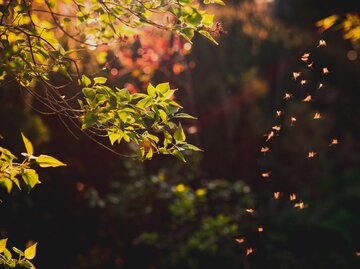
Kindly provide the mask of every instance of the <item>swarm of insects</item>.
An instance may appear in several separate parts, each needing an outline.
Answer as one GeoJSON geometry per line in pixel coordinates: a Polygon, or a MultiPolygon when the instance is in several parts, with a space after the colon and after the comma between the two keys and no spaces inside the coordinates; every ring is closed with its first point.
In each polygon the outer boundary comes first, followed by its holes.
{"type": "MultiPolygon", "coordinates": [[[[260,148],[260,152],[267,156],[267,155],[271,153],[271,143],[280,137],[280,131],[283,127],[279,124],[274,124],[268,133],[264,135],[266,144],[260,148]]],[[[311,104],[314,99],[313,93],[308,92],[299,100],[295,100],[297,99],[293,92],[285,92],[282,99],[286,102],[299,102],[304,103],[307,105],[311,104]]],[[[296,81],[298,86],[304,86],[300,89],[308,88],[311,84],[311,81],[307,78],[299,71],[294,71],[292,74],[292,80],[296,81]]],[[[288,202],[293,203],[291,207],[298,209],[304,209],[308,206],[303,201],[299,201],[297,195],[294,193],[290,193],[288,202]]],[[[311,52],[306,52],[301,55],[300,60],[309,70],[313,70],[314,65],[314,61],[311,60],[311,52]]],[[[241,237],[243,238],[235,239],[238,244],[245,244],[245,255],[247,256],[254,253],[254,249],[253,246],[247,246],[245,237],[241,237]]],[[[275,119],[281,119],[286,114],[284,110],[275,110],[275,119]]],[[[307,152],[306,158],[311,159],[315,158],[319,152],[312,150],[307,152]]],[[[260,173],[262,178],[266,179],[270,179],[271,169],[260,173]]],[[[321,67],[321,72],[322,76],[329,75],[330,72],[328,67],[321,67]]],[[[297,121],[297,116],[291,114],[289,126],[293,126],[297,121]]],[[[272,193],[273,200],[280,200],[280,191],[276,191],[272,193]]],[[[312,120],[318,120],[322,118],[321,112],[317,112],[312,116],[312,120]]],[[[333,138],[330,142],[329,146],[331,147],[339,144],[339,140],[337,138],[333,138]]],[[[327,44],[325,40],[320,39],[317,48],[325,47],[327,44]]],[[[316,91],[324,88],[324,83],[322,82],[314,86],[316,91]]],[[[259,234],[264,232],[263,226],[258,226],[257,231],[259,234]]],[[[244,210],[251,215],[256,211],[251,208],[244,210]]],[[[360,256],[360,252],[356,252],[356,256],[360,256]]]]}

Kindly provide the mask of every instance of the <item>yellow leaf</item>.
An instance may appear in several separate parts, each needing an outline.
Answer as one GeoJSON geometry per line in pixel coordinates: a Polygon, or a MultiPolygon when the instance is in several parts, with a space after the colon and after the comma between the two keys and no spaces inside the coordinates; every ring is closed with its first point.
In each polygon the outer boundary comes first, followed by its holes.
{"type": "Polygon", "coordinates": [[[4,252],[5,248],[6,248],[6,244],[8,239],[6,237],[5,239],[1,239],[0,242],[0,253],[4,252]]]}
{"type": "Polygon", "coordinates": [[[36,254],[36,250],[37,244],[36,242],[35,244],[26,249],[24,253],[25,254],[25,258],[30,260],[34,258],[36,254]]]}
{"type": "Polygon", "coordinates": [[[23,133],[21,133],[24,144],[28,155],[31,156],[33,155],[33,147],[31,142],[27,139],[23,133]]]}
{"type": "Polygon", "coordinates": [[[27,185],[32,189],[36,184],[40,184],[41,183],[38,177],[38,175],[36,171],[32,169],[26,169],[21,175],[23,179],[26,184],[27,185]]]}
{"type": "Polygon", "coordinates": [[[43,168],[50,167],[56,167],[61,166],[65,166],[67,165],[63,163],[55,158],[51,156],[45,155],[40,155],[36,160],[40,167],[45,167],[43,168]]]}

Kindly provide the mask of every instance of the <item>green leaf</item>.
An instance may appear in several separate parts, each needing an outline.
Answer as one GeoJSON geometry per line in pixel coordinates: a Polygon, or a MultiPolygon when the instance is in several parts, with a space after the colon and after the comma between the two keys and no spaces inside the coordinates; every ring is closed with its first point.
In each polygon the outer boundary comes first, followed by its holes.
{"type": "Polygon", "coordinates": [[[40,155],[40,156],[36,158],[36,162],[38,163],[40,167],[45,167],[43,168],[50,167],[54,167],[65,166],[67,165],[63,163],[55,158],[51,156],[45,155],[40,155]]]}
{"type": "Polygon", "coordinates": [[[88,76],[82,75],[81,81],[84,86],[87,87],[91,84],[91,80],[87,77],[88,76]]]}
{"type": "Polygon", "coordinates": [[[183,142],[184,140],[185,142],[186,136],[180,123],[174,134],[174,136],[175,140],[183,142]]]}
{"type": "Polygon", "coordinates": [[[31,156],[33,155],[33,147],[31,142],[25,137],[23,133],[21,133],[24,144],[28,155],[31,156]]]}
{"type": "Polygon", "coordinates": [[[198,119],[197,118],[190,115],[186,113],[178,113],[173,117],[178,118],[194,119],[198,119]]]}
{"type": "Polygon", "coordinates": [[[93,100],[95,97],[96,93],[94,89],[92,88],[85,87],[82,91],[85,97],[91,99],[89,100],[93,100]]]}
{"type": "Polygon", "coordinates": [[[63,20],[64,23],[67,23],[71,22],[71,19],[67,17],[66,16],[63,20]]]}
{"type": "Polygon", "coordinates": [[[202,20],[202,12],[201,14],[197,7],[192,7],[192,12],[188,15],[190,16],[186,16],[186,22],[191,25],[195,27],[199,26],[202,20]]]}
{"type": "Polygon", "coordinates": [[[48,1],[48,3],[51,8],[55,8],[56,4],[56,1],[55,0],[52,0],[48,1]]]}
{"type": "Polygon", "coordinates": [[[11,252],[7,249],[4,249],[4,253],[5,257],[7,260],[8,261],[10,261],[12,258],[11,252]]]}
{"type": "Polygon", "coordinates": [[[119,144],[123,136],[123,132],[120,130],[116,131],[118,132],[110,132],[108,133],[109,139],[111,143],[111,145],[115,145],[114,144],[117,140],[119,144]]]}
{"type": "Polygon", "coordinates": [[[97,118],[96,114],[92,112],[89,112],[85,114],[82,126],[82,129],[86,129],[92,126],[96,123],[97,119],[97,118]]]}
{"type": "Polygon", "coordinates": [[[214,3],[221,5],[225,5],[225,3],[221,0],[214,0],[214,3]]]}
{"type": "Polygon", "coordinates": [[[159,111],[159,114],[162,121],[165,122],[167,121],[167,115],[165,111],[161,109],[157,110],[159,111]]]}
{"type": "Polygon", "coordinates": [[[176,90],[168,90],[168,91],[164,93],[164,98],[166,99],[170,99],[172,97],[176,90]]]}
{"type": "Polygon", "coordinates": [[[5,187],[8,193],[10,193],[12,189],[13,185],[13,181],[7,178],[2,178],[3,183],[2,181],[2,183],[5,187]]]}
{"type": "Polygon", "coordinates": [[[164,140],[164,147],[166,147],[171,143],[172,143],[173,138],[172,137],[170,133],[165,130],[163,130],[164,136],[165,137],[164,140]]]}
{"type": "Polygon", "coordinates": [[[152,97],[150,96],[147,97],[139,101],[136,105],[136,106],[140,108],[144,108],[149,107],[152,103],[152,97]]]}
{"type": "Polygon", "coordinates": [[[210,33],[204,30],[199,30],[199,33],[207,38],[213,42],[214,44],[219,45],[217,41],[212,37],[210,33]]]}
{"type": "Polygon", "coordinates": [[[147,153],[145,158],[147,159],[151,159],[153,156],[153,152],[152,148],[150,148],[147,153]]]}
{"type": "Polygon", "coordinates": [[[146,133],[145,137],[155,142],[156,143],[160,142],[159,141],[159,138],[157,136],[147,133],[146,133]]]}
{"type": "Polygon", "coordinates": [[[186,161],[182,153],[178,150],[174,150],[171,154],[176,157],[183,162],[187,162],[186,161]]]}
{"type": "Polygon", "coordinates": [[[107,78],[103,77],[98,77],[94,78],[94,83],[95,81],[94,85],[99,84],[105,84],[107,80],[107,78]]]}
{"type": "Polygon", "coordinates": [[[13,161],[11,160],[16,159],[16,156],[15,156],[8,150],[4,148],[0,147],[1,157],[7,161],[13,161]]]}
{"type": "Polygon", "coordinates": [[[58,70],[58,72],[65,76],[66,77],[70,80],[72,81],[72,77],[71,76],[67,70],[66,67],[62,66],[60,66],[58,70]]]}
{"type": "Polygon", "coordinates": [[[38,175],[35,170],[31,169],[25,169],[25,170],[21,175],[23,179],[26,184],[27,185],[32,189],[36,184],[40,184],[41,183],[38,177],[38,175]]]}
{"type": "Polygon", "coordinates": [[[204,14],[202,18],[201,24],[207,27],[212,27],[214,18],[214,15],[206,14],[204,14]]]}
{"type": "Polygon", "coordinates": [[[194,145],[190,144],[186,144],[186,146],[189,150],[198,151],[203,151],[203,150],[199,148],[194,145]]]}
{"type": "Polygon", "coordinates": [[[147,88],[147,92],[149,96],[154,97],[156,93],[156,89],[150,82],[147,88]]]}
{"type": "Polygon", "coordinates": [[[15,247],[12,247],[12,250],[16,253],[21,256],[24,256],[24,252],[19,249],[15,247]]]}
{"type": "Polygon", "coordinates": [[[36,244],[35,242],[35,244],[31,246],[25,250],[25,258],[31,260],[35,257],[36,253],[37,242],[36,244]]]}
{"type": "Polygon", "coordinates": [[[221,0],[204,0],[204,2],[203,0],[204,4],[214,4],[225,5],[225,3],[221,0]]]}
{"type": "Polygon", "coordinates": [[[15,182],[15,184],[21,191],[21,188],[19,180],[15,177],[11,179],[14,184],[15,182]]]}
{"type": "Polygon", "coordinates": [[[8,240],[6,237],[5,239],[1,239],[0,242],[0,253],[4,252],[4,251],[6,247],[7,241],[8,240]]]}
{"type": "Polygon", "coordinates": [[[180,33],[183,37],[190,42],[191,42],[191,41],[194,36],[194,29],[190,28],[185,28],[181,30],[180,33]]]}
{"type": "Polygon", "coordinates": [[[165,93],[170,90],[170,86],[169,83],[160,83],[162,84],[158,84],[156,87],[156,91],[163,93],[165,93]]]}
{"type": "Polygon", "coordinates": [[[145,154],[145,150],[144,147],[140,147],[137,152],[137,155],[140,160],[143,160],[145,154]]]}

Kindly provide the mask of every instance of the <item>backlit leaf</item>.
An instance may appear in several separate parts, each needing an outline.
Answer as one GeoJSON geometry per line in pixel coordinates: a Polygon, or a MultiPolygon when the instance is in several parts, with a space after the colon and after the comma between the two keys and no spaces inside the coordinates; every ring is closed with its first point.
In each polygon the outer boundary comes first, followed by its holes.
{"type": "Polygon", "coordinates": [[[182,153],[178,150],[174,150],[171,154],[176,157],[183,162],[187,162],[186,161],[182,153]]]}
{"type": "Polygon", "coordinates": [[[31,188],[33,188],[36,184],[40,184],[41,183],[39,179],[38,175],[35,170],[31,169],[26,169],[21,175],[23,179],[26,184],[27,185],[31,188]]]}
{"type": "Polygon", "coordinates": [[[199,33],[207,38],[213,42],[214,44],[219,45],[219,43],[212,37],[210,33],[204,30],[200,30],[199,33]]]}
{"type": "Polygon", "coordinates": [[[165,93],[170,90],[170,86],[169,83],[161,83],[156,86],[156,91],[160,91],[161,93],[165,93]]]}
{"type": "Polygon", "coordinates": [[[95,85],[98,84],[102,84],[106,83],[107,79],[108,78],[102,77],[97,77],[95,78],[94,79],[95,85]]]}
{"type": "Polygon", "coordinates": [[[186,136],[180,123],[174,134],[174,136],[175,140],[183,142],[184,140],[185,142],[186,136]]]}
{"type": "Polygon", "coordinates": [[[83,75],[82,74],[81,80],[82,84],[86,87],[88,87],[91,83],[91,81],[87,76],[83,75]]]}
{"type": "Polygon", "coordinates": [[[41,167],[54,167],[65,166],[67,165],[63,163],[55,158],[51,156],[45,155],[39,155],[41,156],[37,157],[36,161],[39,165],[41,167]]]}
{"type": "Polygon", "coordinates": [[[36,251],[37,243],[34,244],[25,250],[25,258],[30,259],[28,260],[32,260],[35,257],[36,253],[36,251]]]}
{"type": "Polygon", "coordinates": [[[31,142],[25,137],[23,133],[21,133],[24,144],[28,155],[31,156],[33,155],[33,147],[31,142]]]}
{"type": "Polygon", "coordinates": [[[197,118],[190,115],[186,113],[177,113],[175,116],[175,118],[182,118],[193,119],[197,119],[197,118]]]}
{"type": "Polygon", "coordinates": [[[1,239],[0,242],[0,253],[4,252],[4,251],[6,247],[7,241],[8,240],[6,237],[5,239],[1,239]]]}
{"type": "Polygon", "coordinates": [[[154,86],[150,83],[149,84],[147,88],[147,92],[149,96],[154,97],[156,93],[156,90],[154,86]]]}
{"type": "Polygon", "coordinates": [[[203,150],[191,144],[188,144],[186,145],[189,150],[198,151],[203,151],[203,150]]]}

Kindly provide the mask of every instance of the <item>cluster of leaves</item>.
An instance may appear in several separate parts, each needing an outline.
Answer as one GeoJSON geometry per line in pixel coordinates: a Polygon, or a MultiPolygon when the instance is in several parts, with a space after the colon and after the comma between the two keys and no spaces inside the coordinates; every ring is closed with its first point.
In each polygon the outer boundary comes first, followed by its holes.
{"type": "Polygon", "coordinates": [[[173,100],[173,95],[175,90],[170,88],[169,83],[165,83],[159,84],[155,87],[150,83],[147,88],[147,94],[143,93],[130,93],[126,88],[122,89],[116,88],[113,90],[105,85],[106,78],[100,77],[94,78],[93,84],[89,77],[83,76],[80,83],[84,85],[83,92],[86,103],[79,102],[84,112],[82,119],[82,128],[97,131],[102,131],[109,137],[111,144],[119,143],[123,140],[126,142],[134,142],[139,146],[138,151],[138,155],[139,159],[151,159],[154,153],[170,154],[185,162],[182,152],[188,149],[190,150],[201,151],[197,147],[186,142],[186,136],[180,123],[178,125],[173,121],[180,118],[187,118],[192,119],[195,118],[185,113],[178,112],[181,107],[178,103],[173,100]]]}
{"type": "MultiPolygon", "coordinates": [[[[178,6],[170,6],[169,10],[176,18],[176,19],[182,23],[175,27],[181,34],[183,36],[190,41],[193,37],[195,32],[197,32],[204,36],[216,44],[218,44],[215,40],[212,35],[211,27],[213,27],[214,21],[214,14],[207,14],[206,11],[199,9],[199,5],[190,5],[192,1],[186,0],[180,0],[178,6]]],[[[215,3],[219,4],[224,5],[224,2],[220,0],[216,0],[211,2],[207,0],[204,1],[205,4],[215,3]]]]}
{"type": "Polygon", "coordinates": [[[344,39],[350,40],[350,41],[354,43],[354,44],[359,43],[360,39],[360,17],[358,14],[354,13],[355,14],[346,14],[345,18],[338,15],[332,15],[317,22],[316,26],[321,28],[322,30],[326,30],[332,27],[337,26],[341,29],[343,30],[344,36],[343,34],[344,39]]]}
{"type": "MultiPolygon", "coordinates": [[[[141,93],[131,94],[125,89],[112,89],[104,85],[106,79],[102,77],[94,78],[95,83],[90,87],[91,80],[84,76],[80,80],[86,100],[79,100],[82,111],[68,102],[79,95],[66,98],[61,91],[66,85],[56,86],[52,84],[50,73],[55,72],[60,73],[72,81],[71,67],[74,66],[77,72],[77,77],[80,78],[80,72],[76,61],[69,57],[69,54],[76,52],[79,48],[65,50],[55,34],[57,28],[66,37],[83,47],[96,47],[112,40],[123,39],[128,36],[136,35],[142,26],[149,26],[173,32],[180,33],[190,40],[196,31],[214,41],[211,35],[214,16],[208,14],[190,1],[106,1],[38,1],[22,1],[18,0],[0,4],[0,48],[2,52],[0,58],[0,80],[4,80],[7,75],[14,78],[42,103],[46,109],[68,119],[78,126],[79,120],[83,130],[91,130],[91,134],[97,136],[109,136],[112,145],[116,141],[134,142],[139,145],[138,155],[140,159],[151,159],[154,153],[171,154],[184,161],[182,152],[186,149],[199,150],[198,148],[185,142],[185,135],[180,124],[176,125],[172,120],[176,118],[191,118],[188,114],[177,113],[181,106],[171,99],[174,92],[165,82],[154,89],[150,84],[147,94],[141,93]],[[161,133],[164,137],[162,146],[158,145],[160,139],[155,133],[161,133]],[[167,24],[158,23],[159,18],[168,18],[167,24]],[[172,136],[170,131],[177,129],[172,136]]],[[[224,4],[221,0],[213,3],[224,4]]]]}
{"type": "MultiPolygon", "coordinates": [[[[200,9],[200,5],[193,5],[191,0],[183,0],[179,1],[175,0],[163,1],[154,0],[140,1],[131,1],[127,0],[119,1],[109,1],[105,2],[92,0],[90,5],[82,0],[76,0],[77,9],[76,18],[78,26],[87,28],[87,33],[91,35],[91,43],[96,44],[96,40],[113,40],[114,38],[125,39],[129,36],[139,33],[139,28],[146,26],[150,26],[169,31],[178,32],[186,38],[190,40],[193,36],[195,31],[205,36],[216,43],[210,34],[213,23],[213,16],[206,13],[206,11],[200,9]],[[164,19],[167,23],[163,23],[164,19]],[[89,25],[92,29],[88,29],[89,25]]],[[[212,2],[204,1],[207,5],[213,3],[224,4],[221,0],[217,0],[212,2]]],[[[70,18],[65,18],[64,22],[71,22],[70,18]]],[[[56,1],[51,1],[51,5],[55,7],[56,1]]]]}
{"type": "Polygon", "coordinates": [[[15,259],[9,249],[6,248],[7,242],[7,238],[5,239],[1,239],[0,242],[0,265],[4,265],[6,269],[7,268],[26,267],[24,268],[34,269],[35,267],[31,262],[30,260],[34,259],[36,252],[37,243],[34,244],[29,247],[24,251],[22,251],[16,248],[17,247],[12,247],[12,250],[19,256],[15,259]]]}
{"type": "MultiPolygon", "coordinates": [[[[15,78],[24,86],[29,86],[33,80],[48,80],[50,71],[60,72],[71,79],[69,68],[72,62],[76,67],[76,62],[67,56],[75,50],[65,51],[55,35],[54,29],[57,29],[70,39],[79,43],[83,46],[94,47],[114,41],[124,41],[130,36],[139,35],[141,27],[148,26],[179,33],[188,39],[192,39],[194,32],[198,32],[216,43],[212,36],[213,16],[208,14],[204,10],[200,10],[199,5],[191,5],[191,1],[99,1],[67,0],[59,1],[49,0],[45,1],[31,0],[11,0],[6,3],[0,4],[0,47],[2,51],[0,59],[0,78],[3,80],[7,74],[15,78]],[[157,21],[166,20],[166,24],[157,21]]],[[[213,2],[223,4],[221,0],[213,2]]]]}
{"type": "Polygon", "coordinates": [[[40,80],[44,82],[49,81],[49,75],[51,71],[57,71],[64,74],[69,77],[67,70],[72,60],[66,56],[66,52],[55,38],[51,23],[45,20],[41,20],[36,14],[31,14],[31,9],[32,1],[9,1],[9,3],[0,5],[0,14],[1,18],[0,31],[0,46],[1,50],[0,63],[0,80],[4,80],[6,75],[13,77],[23,86],[29,86],[31,82],[40,80]]]}
{"type": "Polygon", "coordinates": [[[21,190],[21,184],[19,178],[21,177],[23,182],[28,188],[30,190],[36,185],[41,183],[38,174],[34,169],[30,168],[33,163],[35,163],[41,167],[45,168],[52,167],[65,166],[65,164],[53,157],[46,155],[34,156],[32,143],[22,134],[23,141],[26,149],[26,153],[21,154],[26,158],[20,163],[14,161],[17,159],[7,148],[0,147],[0,186],[5,187],[9,194],[12,190],[14,183],[21,190]]]}

